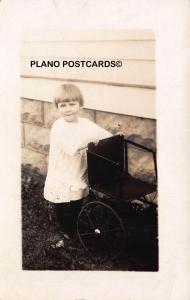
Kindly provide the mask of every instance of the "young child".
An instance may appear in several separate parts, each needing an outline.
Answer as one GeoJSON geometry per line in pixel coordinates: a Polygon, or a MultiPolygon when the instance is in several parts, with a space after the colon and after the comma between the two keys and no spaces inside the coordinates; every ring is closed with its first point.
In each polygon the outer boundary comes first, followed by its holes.
{"type": "Polygon", "coordinates": [[[56,107],[62,116],[55,121],[51,129],[50,136],[50,141],[49,160],[48,171],[45,183],[44,192],[45,199],[55,204],[55,209],[58,221],[65,232],[69,231],[74,227],[76,227],[77,216],[80,210],[82,203],[82,199],[88,195],[87,169],[86,148],[89,142],[97,142],[101,139],[106,138],[111,136],[111,133],[100,127],[88,119],[79,117],[79,112],[84,103],[82,94],[78,87],[72,84],[62,84],[59,88],[55,97],[54,102],[56,107]]]}

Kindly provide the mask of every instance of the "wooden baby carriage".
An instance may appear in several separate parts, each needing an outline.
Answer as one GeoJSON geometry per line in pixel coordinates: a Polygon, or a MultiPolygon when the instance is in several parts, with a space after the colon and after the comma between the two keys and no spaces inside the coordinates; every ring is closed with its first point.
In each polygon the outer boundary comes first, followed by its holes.
{"type": "Polygon", "coordinates": [[[77,224],[77,231],[80,241],[86,250],[94,257],[99,257],[113,259],[119,255],[127,244],[129,239],[140,233],[143,239],[148,233],[148,239],[157,237],[156,205],[150,202],[149,195],[156,194],[157,188],[157,177],[156,154],[154,151],[134,142],[127,140],[122,136],[117,135],[113,137],[102,140],[95,146],[92,142],[88,146],[87,154],[88,170],[88,176],[90,193],[88,202],[82,208],[79,214],[77,224]],[[129,158],[128,151],[131,146],[149,152],[152,157],[154,165],[155,179],[154,183],[146,182],[129,174],[128,165],[129,167],[129,158]],[[147,231],[147,223],[154,219],[154,225],[151,230],[147,231]],[[130,225],[132,223],[138,225],[134,231],[134,226],[130,225]],[[129,225],[129,220],[133,221],[129,225]]]}

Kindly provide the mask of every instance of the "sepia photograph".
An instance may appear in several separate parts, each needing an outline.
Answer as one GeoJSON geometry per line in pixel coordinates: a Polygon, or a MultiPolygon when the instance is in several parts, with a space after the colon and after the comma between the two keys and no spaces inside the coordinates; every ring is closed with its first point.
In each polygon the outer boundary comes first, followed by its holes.
{"type": "Polygon", "coordinates": [[[155,68],[155,35],[151,29],[109,30],[39,30],[24,30],[21,37],[20,56],[22,148],[22,266],[23,270],[48,270],[155,271],[159,271],[158,201],[157,181],[156,107],[155,103],[156,91],[155,68]]]}
{"type": "Polygon", "coordinates": [[[0,152],[1,191],[0,212],[0,300],[56,300],[62,298],[68,300],[161,300],[189,300],[190,291],[188,282],[190,266],[189,251],[190,242],[189,225],[189,150],[189,102],[190,4],[189,0],[162,1],[146,0],[120,0],[116,1],[66,0],[0,0],[0,60],[1,64],[0,87],[0,112],[1,116],[0,139],[1,143],[0,152]]]}

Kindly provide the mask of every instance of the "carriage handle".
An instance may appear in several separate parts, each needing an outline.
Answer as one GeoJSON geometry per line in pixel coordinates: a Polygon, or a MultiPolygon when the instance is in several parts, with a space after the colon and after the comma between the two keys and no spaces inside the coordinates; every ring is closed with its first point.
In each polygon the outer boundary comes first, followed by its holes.
{"type": "MultiPolygon", "coordinates": [[[[128,147],[127,143],[131,144],[146,151],[151,152],[153,156],[154,166],[156,178],[156,182],[158,177],[157,169],[156,154],[157,153],[153,150],[147,147],[132,141],[125,139],[126,148],[128,148],[128,147]]],[[[129,162],[126,162],[127,168],[127,173],[128,171],[128,167],[127,163],[129,162]]]]}
{"type": "Polygon", "coordinates": [[[121,164],[118,162],[116,162],[101,155],[90,151],[88,150],[87,149],[87,153],[93,154],[93,155],[101,158],[106,161],[107,161],[112,164],[116,166],[119,166],[121,164]]]}

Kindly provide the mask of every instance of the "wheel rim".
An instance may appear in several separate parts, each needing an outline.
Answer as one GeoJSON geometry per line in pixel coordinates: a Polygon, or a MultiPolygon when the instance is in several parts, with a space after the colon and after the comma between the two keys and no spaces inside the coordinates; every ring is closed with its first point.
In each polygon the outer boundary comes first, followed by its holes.
{"type": "Polygon", "coordinates": [[[77,232],[81,243],[86,250],[90,253],[92,257],[102,259],[100,260],[111,259],[115,259],[120,254],[123,249],[125,242],[125,230],[122,222],[115,210],[106,204],[99,201],[94,201],[85,205],[81,211],[78,218],[77,225],[77,232]]]}

